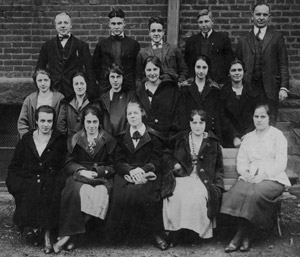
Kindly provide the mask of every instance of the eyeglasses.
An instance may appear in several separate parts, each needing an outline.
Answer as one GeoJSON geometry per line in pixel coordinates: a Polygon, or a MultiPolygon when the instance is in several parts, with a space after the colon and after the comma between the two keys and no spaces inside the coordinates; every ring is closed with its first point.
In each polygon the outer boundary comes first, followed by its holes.
{"type": "Polygon", "coordinates": [[[164,31],[161,29],[153,29],[149,31],[152,33],[159,32],[160,33],[164,31]]]}

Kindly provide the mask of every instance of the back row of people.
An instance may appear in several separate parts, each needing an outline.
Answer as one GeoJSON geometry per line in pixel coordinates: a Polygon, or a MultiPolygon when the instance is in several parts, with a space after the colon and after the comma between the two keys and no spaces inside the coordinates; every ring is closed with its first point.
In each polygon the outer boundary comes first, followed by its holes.
{"type": "MultiPolygon", "coordinates": [[[[44,44],[41,49],[37,64],[37,69],[49,68],[53,81],[53,87],[60,92],[67,98],[72,94],[72,87],[71,78],[74,73],[84,71],[87,75],[88,92],[90,96],[98,97],[98,93],[107,92],[111,87],[106,72],[113,62],[124,67],[124,88],[135,90],[142,80],[143,76],[142,62],[149,56],[156,56],[161,60],[164,71],[164,78],[170,79],[179,85],[190,84],[190,79],[194,71],[195,58],[200,55],[207,55],[211,61],[210,74],[210,79],[220,84],[226,83],[229,71],[230,65],[234,58],[234,54],[232,50],[230,40],[225,33],[213,30],[214,21],[211,10],[201,10],[197,18],[200,32],[187,39],[183,56],[177,47],[164,42],[165,25],[163,19],[156,17],[149,18],[149,34],[151,41],[148,47],[141,49],[137,41],[125,35],[124,31],[125,25],[125,12],[113,9],[108,15],[109,19],[110,36],[97,44],[92,58],[89,50],[88,45],[71,34],[72,24],[70,16],[66,13],[60,13],[56,16],[54,21],[58,35],[44,44]]],[[[261,100],[269,103],[274,114],[271,118],[271,123],[275,124],[278,106],[278,100],[284,100],[288,94],[288,81],[289,77],[287,52],[281,33],[275,31],[268,26],[270,18],[270,6],[265,2],[257,2],[252,10],[253,29],[247,34],[239,38],[235,53],[235,57],[245,62],[245,83],[261,100]]]]}

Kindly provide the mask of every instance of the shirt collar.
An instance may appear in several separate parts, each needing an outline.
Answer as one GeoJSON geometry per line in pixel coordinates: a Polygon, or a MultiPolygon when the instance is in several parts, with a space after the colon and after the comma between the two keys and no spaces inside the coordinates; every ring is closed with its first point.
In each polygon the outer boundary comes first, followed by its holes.
{"type": "Polygon", "coordinates": [[[130,134],[132,138],[134,132],[137,131],[139,132],[141,136],[143,136],[146,130],[146,126],[144,124],[144,122],[141,127],[137,130],[133,129],[130,125],[130,134]]]}
{"type": "MultiPolygon", "coordinates": [[[[212,29],[207,33],[208,37],[209,38],[213,30],[212,29]]],[[[202,33],[202,32],[201,33],[203,36],[204,38],[206,33],[202,33]]]]}
{"type": "Polygon", "coordinates": [[[125,35],[123,31],[120,35],[115,35],[112,33],[111,32],[111,36],[114,36],[112,37],[117,36],[123,38],[124,38],[125,35]]]}
{"type": "Polygon", "coordinates": [[[151,47],[156,46],[156,44],[158,44],[162,46],[163,46],[163,40],[160,40],[162,41],[155,43],[157,42],[151,41],[151,46],[153,46],[151,47]]]}
{"type": "MultiPolygon", "coordinates": [[[[264,26],[266,27],[260,28],[260,33],[259,38],[262,39],[263,39],[266,33],[267,27],[268,26],[264,26]]],[[[259,29],[258,27],[254,26],[254,30],[252,31],[254,31],[254,35],[256,35],[258,33],[259,29]]]]}

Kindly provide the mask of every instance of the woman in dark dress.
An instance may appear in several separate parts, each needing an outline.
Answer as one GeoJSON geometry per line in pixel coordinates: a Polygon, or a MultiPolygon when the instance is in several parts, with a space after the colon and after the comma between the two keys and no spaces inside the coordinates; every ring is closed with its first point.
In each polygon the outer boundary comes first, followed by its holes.
{"type": "Polygon", "coordinates": [[[134,96],[134,91],[123,89],[122,85],[124,72],[123,67],[113,63],[108,71],[108,77],[110,82],[111,88],[110,90],[106,92],[101,95],[100,99],[95,101],[95,104],[98,104],[101,109],[103,113],[103,124],[104,130],[114,136],[118,135],[121,132],[126,129],[127,123],[126,114],[125,110],[128,103],[134,96]]]}
{"type": "Polygon", "coordinates": [[[91,101],[87,95],[87,80],[84,73],[79,72],[74,75],[71,80],[73,85],[74,94],[68,98],[62,100],[58,115],[57,126],[57,130],[64,134],[68,136],[68,138],[72,137],[75,133],[81,130],[83,124],[81,120],[82,113],[85,107],[89,105],[91,101]]]}
{"type": "Polygon", "coordinates": [[[230,66],[229,74],[230,78],[230,82],[224,85],[221,91],[221,99],[223,112],[229,120],[229,124],[234,132],[232,137],[223,137],[223,146],[231,148],[234,147],[239,147],[245,134],[253,130],[254,129],[253,120],[252,116],[256,102],[256,98],[248,86],[244,84],[243,79],[245,70],[245,66],[244,62],[238,59],[235,59],[230,66]]]}
{"type": "Polygon", "coordinates": [[[253,119],[255,130],[247,134],[242,141],[237,158],[237,171],[240,176],[237,182],[223,196],[221,212],[238,218],[238,226],[237,231],[234,237],[226,248],[224,252],[231,252],[239,250],[247,252],[250,248],[250,233],[253,226],[264,228],[268,228],[272,227],[274,211],[276,207],[277,199],[282,193],[285,186],[290,186],[290,182],[285,171],[287,163],[287,140],[281,131],[270,125],[270,109],[267,104],[257,105],[254,112],[253,119]]]}
{"type": "Polygon", "coordinates": [[[129,233],[133,229],[142,221],[148,231],[154,235],[157,245],[160,249],[165,250],[168,246],[165,240],[157,234],[163,230],[160,195],[161,181],[161,168],[162,146],[160,141],[155,135],[155,131],[147,126],[142,122],[142,118],[145,114],[139,102],[129,102],[127,109],[127,117],[130,127],[118,136],[118,144],[116,148],[116,154],[115,161],[116,173],[113,190],[111,208],[108,220],[108,228],[113,239],[118,242],[118,241],[126,238],[125,232],[129,233]]]}
{"type": "Polygon", "coordinates": [[[189,130],[189,119],[191,111],[196,109],[203,110],[207,113],[207,117],[206,126],[207,131],[211,131],[217,136],[221,143],[223,136],[231,136],[228,134],[232,132],[226,118],[222,115],[222,111],[220,103],[220,86],[215,82],[209,78],[210,62],[209,58],[205,55],[201,55],[196,58],[194,66],[194,72],[195,76],[191,86],[185,86],[181,88],[180,105],[180,126],[181,130],[189,130]]]}
{"type": "Polygon", "coordinates": [[[179,127],[178,106],[179,93],[178,88],[175,82],[171,80],[160,80],[163,73],[162,64],[159,58],[155,56],[150,56],[145,59],[143,64],[145,76],[145,83],[142,83],[137,87],[136,92],[138,98],[146,112],[146,118],[145,123],[152,128],[156,130],[161,134],[163,139],[167,139],[169,136],[178,132],[179,127]]]}
{"type": "Polygon", "coordinates": [[[66,244],[66,250],[74,250],[74,242],[70,241],[71,237],[81,233],[85,233],[85,223],[91,217],[98,218],[104,220],[108,209],[110,191],[112,187],[112,179],[114,175],[113,162],[112,156],[116,143],[115,139],[102,129],[100,124],[101,118],[101,113],[99,109],[93,106],[88,106],[83,111],[82,125],[83,129],[75,134],[72,138],[68,140],[68,151],[65,168],[67,176],[66,184],[62,192],[61,197],[60,228],[60,237],[58,242],[54,244],[53,248],[56,253],[60,252],[66,244]]]}
{"type": "Polygon", "coordinates": [[[218,140],[212,132],[205,132],[206,120],[206,112],[199,110],[192,110],[190,117],[190,126],[191,130],[188,132],[181,132],[173,139],[173,153],[168,159],[169,172],[165,177],[163,181],[162,191],[163,203],[163,214],[164,226],[166,230],[171,232],[171,243],[174,247],[178,242],[178,232],[182,229],[186,229],[196,232],[200,238],[211,238],[213,235],[213,228],[216,226],[214,218],[219,211],[222,193],[224,188],[223,181],[223,164],[221,147],[218,140]]]}
{"type": "Polygon", "coordinates": [[[60,194],[64,184],[65,179],[63,171],[66,151],[66,141],[64,136],[57,131],[53,130],[55,117],[55,111],[52,107],[44,105],[39,107],[35,113],[37,128],[26,133],[18,143],[15,150],[14,156],[8,168],[8,176],[6,182],[8,190],[15,198],[16,208],[13,218],[13,222],[21,228],[32,227],[35,234],[41,230],[44,234],[45,244],[43,250],[47,254],[52,252],[52,246],[50,238],[51,231],[58,228],[60,204],[60,194]]]}

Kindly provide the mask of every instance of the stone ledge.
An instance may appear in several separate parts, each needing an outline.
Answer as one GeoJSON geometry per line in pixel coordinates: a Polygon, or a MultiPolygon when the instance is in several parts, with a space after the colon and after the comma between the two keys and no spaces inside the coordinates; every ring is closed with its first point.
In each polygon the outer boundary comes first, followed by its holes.
{"type": "Polygon", "coordinates": [[[33,81],[32,78],[0,78],[0,104],[4,104],[13,105],[17,104],[20,105],[22,104],[26,96],[35,91],[35,86],[33,81]]]}

